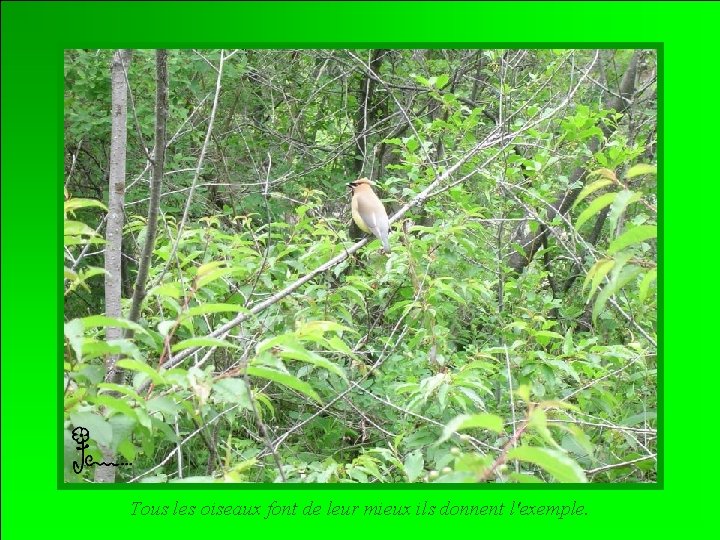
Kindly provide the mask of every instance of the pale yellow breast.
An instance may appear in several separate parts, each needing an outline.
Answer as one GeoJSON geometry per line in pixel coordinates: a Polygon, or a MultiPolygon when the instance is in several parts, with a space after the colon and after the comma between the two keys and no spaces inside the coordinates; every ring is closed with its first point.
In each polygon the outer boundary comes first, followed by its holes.
{"type": "Polygon", "coordinates": [[[357,196],[353,196],[351,204],[352,217],[358,227],[363,231],[370,234],[371,230],[367,226],[361,217],[358,211],[358,205],[357,196]]]}

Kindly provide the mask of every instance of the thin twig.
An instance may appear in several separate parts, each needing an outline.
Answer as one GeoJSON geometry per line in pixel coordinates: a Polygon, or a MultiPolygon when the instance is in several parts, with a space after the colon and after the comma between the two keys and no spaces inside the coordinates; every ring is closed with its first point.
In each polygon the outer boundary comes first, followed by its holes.
{"type": "Polygon", "coordinates": [[[224,49],[220,50],[220,59],[214,99],[204,142],[200,154],[196,168],[195,173],[187,199],[182,218],[179,224],[177,232],[177,237],[174,243],[170,256],[166,265],[157,281],[162,282],[163,278],[174,258],[180,244],[185,224],[188,218],[193,197],[204,161],[205,156],[211,137],[215,118],[218,106],[224,63],[224,49]]]}
{"type": "Polygon", "coordinates": [[[617,468],[626,467],[630,465],[651,459],[656,458],[656,454],[652,454],[647,456],[643,456],[636,459],[624,462],[607,465],[585,471],[587,475],[593,475],[598,473],[603,472],[617,468]]]}
{"type": "MultiPolygon", "coordinates": [[[[506,343],[504,346],[507,373],[508,385],[508,389],[510,397],[511,408],[513,427],[513,436],[511,440],[513,441],[513,448],[516,447],[517,441],[518,439],[516,427],[516,414],[514,397],[512,381],[511,370],[509,355],[508,349],[506,343]]],[[[519,465],[516,461],[516,472],[520,473],[519,472],[519,465]]]]}

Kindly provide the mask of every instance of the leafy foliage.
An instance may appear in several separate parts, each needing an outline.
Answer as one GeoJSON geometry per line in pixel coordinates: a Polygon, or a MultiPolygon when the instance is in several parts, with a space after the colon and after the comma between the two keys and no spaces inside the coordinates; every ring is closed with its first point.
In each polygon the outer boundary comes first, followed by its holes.
{"type": "MultiPolygon", "coordinates": [[[[171,51],[169,137],[159,228],[140,318],[136,322],[103,316],[102,237],[110,122],[109,51],[66,51],[66,188],[65,215],[65,477],[69,483],[93,478],[91,469],[78,476],[71,470],[78,453],[70,430],[84,425],[91,433],[89,454],[101,462],[100,444],[133,465],[118,468],[118,481],[163,482],[653,482],[656,477],[657,378],[656,339],[657,225],[655,171],[654,51],[532,50],[226,51],[214,130],[203,149],[217,83],[219,50],[171,51]],[[362,174],[374,177],[390,214],[409,203],[415,204],[391,228],[392,255],[379,256],[375,239],[349,258],[342,257],[353,243],[345,183],[362,174]],[[636,53],[642,56],[638,77],[645,83],[625,115],[601,105],[606,88],[615,89],[623,75],[605,67],[628,65],[636,53]],[[519,228],[551,230],[546,243],[523,273],[512,273],[507,263],[519,228]],[[550,201],[574,191],[576,203],[566,216],[552,213],[550,201]],[[343,259],[287,294],[277,294],[335,257],[343,259]],[[106,381],[107,358],[116,356],[124,378],[118,382],[106,381]],[[108,327],[124,328],[122,339],[106,340],[108,327]],[[584,183],[571,180],[576,169],[590,171],[584,183]],[[202,171],[196,169],[201,152],[207,153],[202,171]]],[[[126,310],[147,228],[149,160],[143,145],[152,147],[155,85],[152,51],[136,51],[127,72],[132,95],[129,114],[123,298],[126,310]]]]}

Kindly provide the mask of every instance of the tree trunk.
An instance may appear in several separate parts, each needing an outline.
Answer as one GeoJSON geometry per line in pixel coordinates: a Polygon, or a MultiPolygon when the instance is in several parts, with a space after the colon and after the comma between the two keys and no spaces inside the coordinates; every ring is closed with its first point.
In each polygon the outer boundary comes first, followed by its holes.
{"type": "MultiPolygon", "coordinates": [[[[127,87],[126,70],[131,58],[131,50],[116,50],[113,57],[111,68],[112,95],[111,108],[112,119],[109,176],[108,214],[106,228],[105,265],[105,312],[108,317],[121,318],[121,284],[122,233],[124,220],[123,210],[125,191],[127,137],[127,87]]],[[[110,466],[97,466],[95,470],[95,482],[115,482],[115,468],[110,466]]],[[[111,355],[106,358],[106,382],[117,382],[116,355],[111,355]]],[[[117,340],[123,336],[120,328],[108,327],[106,333],[106,341],[117,340]]],[[[115,462],[114,453],[110,448],[101,447],[104,462],[115,462]]]]}
{"type": "Polygon", "coordinates": [[[371,126],[376,115],[376,108],[373,106],[374,102],[374,92],[377,82],[371,73],[379,74],[383,58],[387,51],[383,49],[376,49],[372,51],[370,65],[369,63],[370,70],[362,80],[359,88],[358,101],[358,111],[355,124],[356,142],[355,160],[353,166],[357,176],[362,174],[367,154],[367,137],[371,126]]]}
{"type": "Polygon", "coordinates": [[[157,233],[157,222],[164,169],[164,163],[166,140],[166,130],[168,111],[168,86],[167,49],[157,49],[156,54],[156,109],[155,150],[153,158],[153,170],[150,199],[148,213],[146,239],[140,259],[139,266],[134,288],[129,319],[134,322],[138,321],[141,306],[146,294],[146,282],[157,233]]]}

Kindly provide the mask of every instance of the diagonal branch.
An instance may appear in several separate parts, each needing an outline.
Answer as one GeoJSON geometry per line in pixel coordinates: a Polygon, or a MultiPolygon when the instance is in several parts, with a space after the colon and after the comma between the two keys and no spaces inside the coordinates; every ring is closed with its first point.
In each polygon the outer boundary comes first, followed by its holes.
{"type": "MultiPolygon", "coordinates": [[[[390,224],[398,221],[411,209],[424,204],[426,200],[435,196],[448,188],[463,182],[478,172],[476,168],[470,173],[451,183],[447,182],[460,168],[481,151],[502,144],[507,144],[516,137],[549,118],[568,105],[597,59],[597,54],[571,92],[556,106],[538,113],[515,132],[503,134],[500,128],[496,127],[483,139],[457,160],[455,164],[449,167],[424,189],[398,210],[390,219],[390,224]]],[[[317,276],[339,264],[363,247],[370,240],[366,238],[357,242],[346,250],[261,302],[257,303],[248,310],[238,315],[212,332],[207,336],[222,339],[234,328],[283,299],[317,276]]],[[[196,347],[183,350],[163,364],[169,370],[202,348],[196,347]]]]}
{"type": "MultiPolygon", "coordinates": [[[[247,311],[239,314],[234,318],[210,333],[209,337],[218,337],[225,336],[232,329],[286,297],[314,278],[344,261],[369,242],[370,238],[364,238],[354,244],[346,250],[261,302],[257,303],[247,311]]],[[[402,207],[388,220],[393,223],[403,217],[411,208],[421,205],[429,198],[433,191],[446,181],[464,164],[482,150],[490,147],[500,141],[499,130],[494,130],[488,137],[479,143],[463,156],[420,193],[402,207]]],[[[198,351],[200,347],[183,350],[163,365],[168,369],[172,368],[186,358],[198,351]]]]}
{"type": "Polygon", "coordinates": [[[177,237],[166,265],[158,280],[161,282],[170,265],[175,258],[181,239],[183,230],[189,216],[189,212],[204,160],[211,136],[218,105],[225,58],[224,49],[221,49],[220,56],[214,99],[205,139],[200,154],[196,168],[194,177],[188,195],[182,218],[178,226],[177,237]]]}

